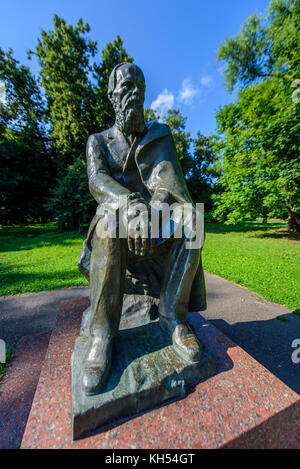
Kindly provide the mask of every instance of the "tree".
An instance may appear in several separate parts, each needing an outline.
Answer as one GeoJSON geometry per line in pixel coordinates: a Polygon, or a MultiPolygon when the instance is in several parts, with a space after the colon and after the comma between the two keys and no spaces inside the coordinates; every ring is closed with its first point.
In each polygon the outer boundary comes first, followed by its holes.
{"type": "Polygon", "coordinates": [[[258,216],[283,216],[288,214],[288,227],[291,232],[300,232],[300,170],[299,147],[300,126],[299,115],[299,103],[293,97],[293,83],[300,74],[300,0],[273,0],[270,4],[268,15],[264,18],[254,15],[248,19],[238,36],[224,41],[218,52],[218,59],[226,62],[225,75],[225,83],[230,91],[239,84],[240,88],[238,99],[236,103],[226,106],[216,114],[221,138],[216,148],[219,156],[222,160],[222,175],[220,181],[224,192],[215,197],[215,215],[221,220],[231,222],[258,216]]]}
{"type": "MultiPolygon", "coordinates": [[[[70,25],[54,14],[54,29],[48,32],[43,30],[37,44],[36,53],[40,69],[41,81],[46,94],[48,116],[51,129],[50,134],[53,146],[59,158],[58,170],[65,169],[67,165],[72,164],[77,157],[84,154],[84,146],[88,136],[95,128],[93,109],[94,104],[95,106],[93,88],[88,76],[91,71],[90,59],[96,54],[96,42],[87,39],[85,35],[90,29],[89,24],[83,24],[83,20],[79,19],[77,26],[70,25]]],[[[30,55],[34,54],[31,50],[30,55]]]]}
{"type": "Polygon", "coordinates": [[[1,170],[0,183],[0,210],[2,223],[8,223],[36,221],[47,216],[43,206],[43,201],[46,196],[54,174],[54,165],[48,142],[48,136],[44,121],[45,105],[40,88],[29,68],[22,65],[14,58],[12,50],[5,53],[0,48],[0,79],[3,89],[2,98],[0,102],[0,166],[1,170]]]}
{"type": "Polygon", "coordinates": [[[68,230],[74,230],[76,226],[80,232],[82,223],[89,221],[94,211],[96,205],[89,192],[88,183],[86,172],[86,163],[82,158],[77,157],[73,164],[69,165],[65,171],[58,176],[55,187],[51,191],[48,199],[45,204],[46,208],[57,216],[61,224],[59,228],[63,232],[66,222],[68,230]]]}
{"type": "MultiPolygon", "coordinates": [[[[94,117],[95,95],[90,78],[92,67],[90,61],[95,54],[97,49],[96,43],[88,39],[86,35],[90,30],[89,25],[80,18],[75,26],[68,24],[61,18],[54,14],[54,29],[47,32],[43,30],[37,44],[36,52],[30,51],[29,56],[36,55],[40,66],[40,78],[45,91],[47,106],[46,113],[50,129],[51,148],[56,156],[57,177],[51,192],[53,199],[52,204],[49,200],[45,205],[51,214],[58,217],[60,228],[64,227],[66,220],[69,227],[73,227],[78,216],[78,207],[82,208],[82,204],[78,204],[78,198],[74,198],[74,203],[69,203],[68,210],[63,210],[57,202],[58,195],[62,194],[74,175],[78,173],[79,166],[86,176],[84,157],[85,153],[85,143],[89,134],[96,130],[96,125],[94,117]],[[81,157],[82,164],[77,163],[81,157]]],[[[88,213],[92,202],[90,195],[85,209],[88,213]]],[[[70,197],[75,195],[72,190],[66,200],[70,201],[70,197]]],[[[79,194],[85,199],[84,194],[79,194]]],[[[63,206],[66,201],[62,202],[63,206]]]]}
{"type": "Polygon", "coordinates": [[[189,177],[191,168],[193,167],[192,154],[191,156],[190,148],[193,141],[190,135],[190,133],[185,131],[186,127],[186,120],[187,118],[183,116],[179,110],[170,109],[166,115],[164,121],[170,128],[172,132],[177,153],[182,166],[183,172],[187,180],[189,177]]]}
{"type": "Polygon", "coordinates": [[[194,141],[194,146],[192,167],[190,171],[190,175],[188,181],[189,190],[194,201],[197,202],[201,202],[205,204],[205,210],[208,214],[212,208],[212,196],[216,190],[216,183],[220,175],[220,163],[216,156],[214,149],[215,145],[215,137],[211,136],[205,137],[199,130],[197,133],[197,137],[194,141]]]}
{"type": "Polygon", "coordinates": [[[230,92],[238,84],[243,87],[270,77],[279,77],[286,80],[289,89],[292,79],[298,78],[300,61],[299,53],[300,49],[299,39],[300,17],[300,0],[271,0],[268,12],[265,18],[261,15],[257,14],[250,16],[242,27],[240,32],[237,36],[225,40],[221,45],[217,54],[217,60],[226,62],[226,67],[224,71],[225,83],[230,92]]]}

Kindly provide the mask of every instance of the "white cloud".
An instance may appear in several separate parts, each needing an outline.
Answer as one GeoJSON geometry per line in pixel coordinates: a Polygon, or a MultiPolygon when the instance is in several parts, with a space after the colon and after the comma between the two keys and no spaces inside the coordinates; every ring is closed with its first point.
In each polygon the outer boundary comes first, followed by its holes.
{"type": "Polygon", "coordinates": [[[157,97],[151,104],[151,109],[156,110],[159,114],[163,115],[164,114],[170,109],[173,107],[175,99],[173,93],[169,91],[165,88],[157,97]]]}
{"type": "Polygon", "coordinates": [[[185,104],[191,104],[193,100],[200,92],[200,91],[192,82],[191,78],[189,77],[188,77],[183,80],[180,91],[179,92],[178,100],[181,102],[185,104]]]}
{"type": "Polygon", "coordinates": [[[212,84],[213,80],[212,76],[208,75],[204,76],[200,79],[200,81],[201,85],[206,86],[210,86],[212,84]]]}
{"type": "Polygon", "coordinates": [[[200,80],[201,86],[197,86],[190,77],[186,77],[182,82],[180,89],[176,98],[172,92],[165,88],[150,105],[151,109],[155,110],[162,116],[167,113],[167,111],[176,105],[181,103],[187,105],[192,104],[196,98],[200,99],[202,97],[208,92],[203,88],[207,88],[212,85],[213,81],[213,77],[210,75],[204,75],[200,80]]]}

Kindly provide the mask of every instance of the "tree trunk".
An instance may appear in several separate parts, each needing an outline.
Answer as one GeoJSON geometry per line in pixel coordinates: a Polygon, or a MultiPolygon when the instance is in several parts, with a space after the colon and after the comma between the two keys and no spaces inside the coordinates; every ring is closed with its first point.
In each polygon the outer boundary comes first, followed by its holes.
{"type": "Polygon", "coordinates": [[[59,232],[61,232],[61,234],[64,230],[65,226],[64,217],[62,216],[60,216],[58,222],[59,228],[59,232]]]}
{"type": "Polygon", "coordinates": [[[295,213],[290,210],[288,210],[288,232],[292,234],[300,234],[300,228],[299,217],[295,213]]]}
{"type": "Polygon", "coordinates": [[[68,229],[69,231],[73,231],[75,226],[74,220],[74,216],[69,216],[68,221],[68,229]]]}

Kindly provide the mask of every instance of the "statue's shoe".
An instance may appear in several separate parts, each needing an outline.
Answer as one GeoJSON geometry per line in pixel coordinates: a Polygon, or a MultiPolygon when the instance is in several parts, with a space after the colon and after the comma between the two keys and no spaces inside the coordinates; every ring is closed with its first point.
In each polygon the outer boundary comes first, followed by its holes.
{"type": "Polygon", "coordinates": [[[82,388],[85,394],[91,396],[100,392],[106,384],[111,365],[112,338],[108,338],[104,339],[96,336],[91,338],[87,354],[82,367],[81,378],[82,388]]]}
{"type": "Polygon", "coordinates": [[[162,329],[168,331],[172,337],[173,347],[176,352],[180,357],[189,362],[193,363],[200,362],[202,355],[202,348],[200,343],[187,321],[183,322],[166,319],[165,317],[160,316],[160,325],[162,329]]]}

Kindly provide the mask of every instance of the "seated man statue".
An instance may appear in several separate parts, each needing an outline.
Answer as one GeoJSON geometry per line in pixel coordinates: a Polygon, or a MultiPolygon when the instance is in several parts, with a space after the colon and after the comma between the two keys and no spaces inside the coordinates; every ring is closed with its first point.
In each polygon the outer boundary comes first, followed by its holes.
{"type": "Polygon", "coordinates": [[[202,353],[201,345],[187,322],[188,310],[202,310],[206,308],[205,287],[200,255],[201,245],[187,250],[185,237],[175,237],[173,233],[163,242],[130,234],[129,230],[126,236],[106,236],[101,221],[104,207],[116,213],[121,210],[120,203],[126,195],[127,207],[124,212],[124,226],[129,226],[130,217],[140,203],[149,208],[154,204],[171,204],[175,202],[181,205],[192,203],[183,175],[169,127],[163,123],[153,122],[144,122],[143,108],[145,89],[145,78],[140,68],[130,63],[122,63],[114,68],[109,78],[108,95],[114,109],[116,117],[114,126],[108,130],[90,136],[87,143],[87,165],[90,191],[99,205],[97,212],[91,223],[84,247],[90,254],[90,300],[91,314],[89,324],[88,349],[81,368],[81,386],[86,395],[96,394],[103,389],[110,371],[112,351],[112,342],[118,331],[121,315],[126,273],[129,266],[136,266],[140,269],[152,269],[160,289],[159,300],[159,325],[170,334],[175,352],[183,359],[192,363],[199,361],[202,353]]]}

